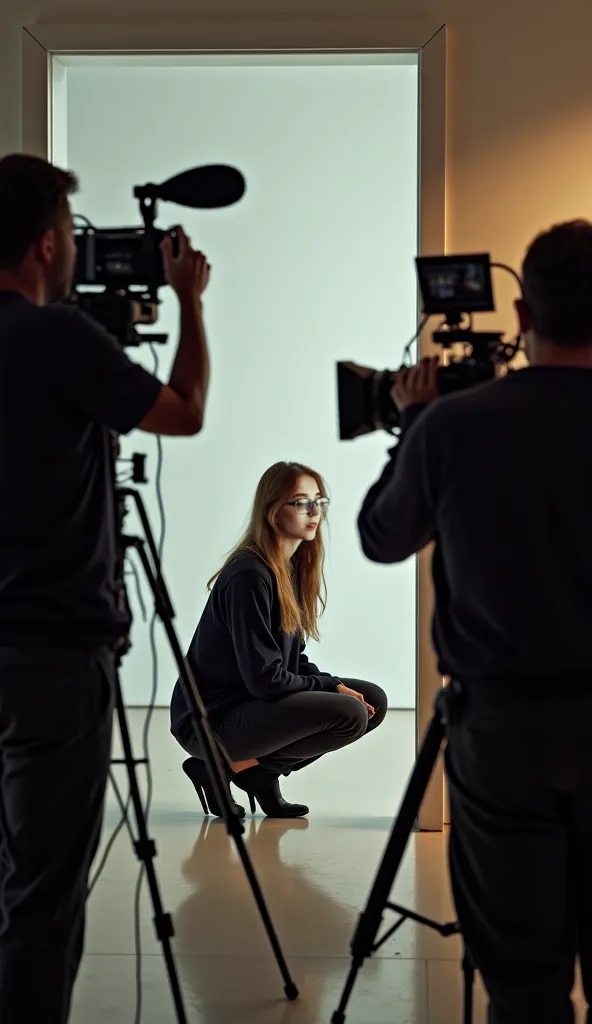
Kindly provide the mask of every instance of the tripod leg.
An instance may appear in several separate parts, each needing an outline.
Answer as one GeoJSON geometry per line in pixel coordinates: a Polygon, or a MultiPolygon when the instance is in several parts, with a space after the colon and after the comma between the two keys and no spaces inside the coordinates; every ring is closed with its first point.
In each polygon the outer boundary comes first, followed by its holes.
{"type": "Polygon", "coordinates": [[[464,1007],[463,1024],[472,1024],[473,1018],[473,1005],[474,987],[475,969],[469,954],[465,951],[462,963],[462,968],[464,979],[464,1007]]]}
{"type": "Polygon", "coordinates": [[[284,982],[284,990],[286,997],[290,1000],[298,999],[299,991],[291,977],[260,886],[242,838],[242,834],[233,836],[237,851],[249,883],[266,932],[284,982]]]}
{"type": "Polygon", "coordinates": [[[363,964],[363,959],[353,958],[349,973],[344,987],[339,1005],[332,1016],[331,1020],[331,1024],[345,1024],[347,1007],[359,972],[363,964]]]}
{"type": "Polygon", "coordinates": [[[344,1024],[347,1007],[357,975],[366,958],[374,951],[377,934],[381,924],[384,911],[413,828],[444,737],[444,726],[440,713],[436,712],[428,728],[393,827],[365,908],[361,915],[351,943],[352,966],[337,1009],[332,1018],[332,1024],[344,1024]]]}
{"type": "MultiPolygon", "coordinates": [[[[133,539],[155,601],[155,607],[165,629],[172,653],[179,671],[179,678],[187,704],[191,710],[195,729],[211,782],[221,807],[228,834],[233,840],[244,868],[284,983],[284,991],[289,1000],[298,998],[298,990],[290,974],[260,886],[242,838],[244,828],[233,808],[236,806],[231,796],[229,783],[223,767],[220,752],[210,726],[207,714],[195,679],[181,649],[172,618],[172,607],[161,573],[157,579],[141,541],[133,539]]],[[[150,528],[144,512],[143,522],[146,533],[150,536],[150,528]]],[[[137,496],[138,507],[142,506],[141,498],[137,496]]]]}
{"type": "Polygon", "coordinates": [[[176,966],[170,941],[174,936],[174,929],[171,916],[164,911],[154,864],[156,853],[156,844],[148,835],[147,826],[136,774],[136,767],[119,679],[116,680],[116,706],[125,762],[129,780],[130,792],[138,836],[135,847],[138,858],[144,865],[154,911],[154,921],[157,938],[161,944],[178,1024],[188,1024],[176,966]]]}

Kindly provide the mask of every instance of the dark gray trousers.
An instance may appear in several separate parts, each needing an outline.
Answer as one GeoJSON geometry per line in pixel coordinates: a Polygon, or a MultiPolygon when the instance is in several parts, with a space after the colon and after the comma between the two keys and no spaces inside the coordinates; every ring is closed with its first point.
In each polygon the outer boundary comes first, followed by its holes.
{"type": "Polygon", "coordinates": [[[587,1000],[592,999],[592,677],[588,682],[589,695],[569,679],[550,685],[533,679],[530,695],[519,696],[510,684],[465,687],[466,699],[449,727],[446,756],[451,808],[450,867],[458,918],[469,951],[482,976],[490,998],[489,1024],[572,1024],[574,1017],[570,996],[577,953],[580,957],[587,1000]]]}
{"type": "Polygon", "coordinates": [[[4,1024],[31,1022],[65,1024],[68,1018],[72,991],[82,954],[89,870],[98,845],[110,759],[114,690],[114,657],[106,650],[49,650],[0,648],[0,1021],[4,1024]]]}
{"type": "MultiPolygon", "coordinates": [[[[215,728],[215,732],[232,761],[255,758],[265,767],[279,774],[301,769],[324,754],[348,745],[379,726],[386,715],[388,704],[386,693],[377,685],[360,680],[342,679],[343,684],[364,695],[366,700],[375,710],[375,715],[370,719],[363,704],[356,698],[339,693],[308,691],[288,696],[273,702],[250,700],[226,713],[215,728]]],[[[182,745],[192,756],[200,757],[198,740],[191,734],[181,738],[182,745]]]]}

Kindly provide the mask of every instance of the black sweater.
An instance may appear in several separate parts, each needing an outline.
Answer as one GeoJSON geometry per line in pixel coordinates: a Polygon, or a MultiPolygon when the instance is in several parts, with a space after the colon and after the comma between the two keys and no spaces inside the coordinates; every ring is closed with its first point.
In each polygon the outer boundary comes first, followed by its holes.
{"type": "Polygon", "coordinates": [[[397,448],[378,483],[369,491],[358,521],[363,550],[374,562],[401,562],[435,540],[433,572],[436,595],[434,635],[441,673],[461,678],[500,677],[590,676],[592,686],[592,369],[534,367],[515,372],[502,379],[438,400],[417,418],[397,448]]]}
{"type": "MultiPolygon", "coordinates": [[[[282,631],[279,601],[274,575],[264,561],[253,553],[245,552],[238,555],[222,572],[215,584],[190,645],[187,657],[213,726],[231,709],[250,700],[274,701],[286,696],[303,691],[334,691],[339,680],[321,671],[306,658],[299,634],[288,635],[282,631]]],[[[181,687],[177,682],[173,692],[171,707],[171,730],[174,736],[182,739],[190,725],[190,716],[181,687]]]]}

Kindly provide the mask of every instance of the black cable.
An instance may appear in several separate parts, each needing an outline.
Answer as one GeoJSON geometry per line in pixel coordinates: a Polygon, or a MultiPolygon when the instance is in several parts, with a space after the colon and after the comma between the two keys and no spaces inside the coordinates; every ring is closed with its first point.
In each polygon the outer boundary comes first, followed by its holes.
{"type": "Polygon", "coordinates": [[[136,844],[128,814],[128,811],[130,800],[129,794],[125,805],[116,779],[112,772],[110,772],[110,780],[116,796],[122,815],[122,821],[127,827],[133,843],[136,844]]]}
{"type": "MultiPolygon", "coordinates": [[[[141,950],[140,901],[142,884],[146,868],[142,862],[139,873],[134,898],[134,922],[136,957],[136,1005],[135,1024],[141,1024],[141,1018],[143,997],[142,986],[141,959],[141,950]]],[[[118,835],[125,823],[134,849],[137,841],[129,819],[129,805],[131,801],[131,794],[129,793],[125,804],[115,777],[110,772],[110,778],[122,815],[114,836],[118,835]]],[[[114,840],[112,836],[111,847],[114,840]]]]}
{"type": "Polygon", "coordinates": [[[518,284],[522,295],[522,282],[520,277],[516,271],[510,266],[503,263],[495,262],[490,264],[490,267],[493,268],[502,269],[509,273],[514,277],[518,284]]]}
{"type": "Polygon", "coordinates": [[[145,867],[142,862],[137,881],[134,899],[134,925],[136,960],[136,1007],[134,1020],[134,1024],[141,1024],[143,1001],[142,951],[141,934],[141,902],[142,888],[145,875],[145,867]]]}
{"type": "Polygon", "coordinates": [[[93,230],[96,230],[95,226],[92,223],[85,215],[79,214],[73,214],[73,221],[80,220],[85,222],[88,227],[93,230]]]}
{"type": "Polygon", "coordinates": [[[143,623],[147,621],[147,611],[141,587],[141,579],[137,567],[132,559],[129,559],[126,564],[129,568],[129,572],[125,571],[125,575],[133,575],[136,586],[136,593],[140,609],[143,623]]]}
{"type": "MultiPolygon", "coordinates": [[[[135,1024],[141,1024],[142,1002],[141,944],[140,907],[141,889],[145,871],[145,866],[142,862],[139,873],[134,898],[134,922],[136,957],[136,1003],[135,1024]]],[[[115,776],[110,771],[109,776],[121,813],[121,818],[112,835],[90,889],[89,895],[93,890],[104,867],[116,839],[125,825],[128,831],[133,849],[137,842],[129,819],[129,807],[131,800],[131,795],[129,791],[125,804],[115,776]]]]}
{"type": "MultiPolygon", "coordinates": [[[[102,856],[90,882],[87,894],[87,900],[91,896],[106,866],[109,857],[116,841],[122,830],[126,825],[134,847],[135,840],[129,819],[129,809],[132,795],[128,792],[127,800],[124,802],[115,777],[112,771],[109,771],[109,780],[114,791],[121,811],[121,816],[114,829],[108,841],[102,856]]],[[[143,621],[147,621],[146,610],[141,589],[139,576],[136,566],[131,562],[127,562],[131,572],[135,578],[138,600],[142,611],[143,621]]],[[[124,576],[129,574],[124,569],[124,576]]]]}
{"type": "MultiPolygon", "coordinates": [[[[518,333],[513,342],[507,342],[503,343],[502,350],[504,361],[508,362],[515,358],[520,349],[522,338],[521,333],[518,333]]],[[[518,284],[521,297],[523,296],[522,285],[522,281],[518,273],[509,265],[502,263],[497,262],[489,264],[493,268],[501,269],[512,275],[518,284]]]]}
{"type": "MultiPolygon", "coordinates": [[[[116,840],[126,824],[134,846],[135,840],[128,816],[131,797],[129,793],[125,804],[122,799],[114,773],[110,771],[109,778],[119,804],[121,812],[121,816],[108,842],[88,889],[87,898],[89,898],[94,890],[105,867],[116,840]]],[[[137,568],[132,560],[127,561],[128,570],[124,571],[124,576],[133,575],[136,586],[136,592],[141,611],[143,621],[146,622],[147,618],[146,608],[141,588],[141,582],[137,568]]]]}
{"type": "MultiPolygon", "coordinates": [[[[146,798],[144,808],[145,819],[148,826],[153,796],[153,780],[149,754],[149,735],[158,692],[158,658],[156,640],[156,628],[158,617],[155,607],[150,625],[150,643],[153,667],[152,688],[144,724],[142,741],[143,755],[146,766],[146,798]]],[[[136,1010],[134,1024],[141,1024],[142,1008],[142,957],[141,934],[141,898],[145,872],[144,863],[140,868],[136,887],[134,905],[134,920],[136,959],[136,1010]]],[[[166,516],[162,490],[163,448],[161,436],[156,435],[157,460],[155,482],[155,488],[160,521],[160,532],[157,547],[159,563],[162,563],[166,531],[166,516]]],[[[159,354],[152,343],[150,349],[154,362],[153,372],[157,377],[159,366],[159,354]]]]}
{"type": "Polygon", "coordinates": [[[128,794],[125,804],[115,777],[111,770],[109,773],[109,779],[114,790],[121,814],[121,818],[114,829],[88,889],[87,898],[89,898],[95,888],[106,865],[107,861],[115,842],[123,827],[126,825],[133,845],[135,844],[135,840],[129,819],[129,808],[131,800],[131,794],[128,794]]]}
{"type": "Polygon", "coordinates": [[[427,315],[424,315],[421,320],[416,332],[406,345],[403,351],[402,361],[402,365],[409,365],[407,362],[410,356],[412,347],[419,337],[425,326],[429,318],[427,315]]]}
{"type": "MultiPolygon", "coordinates": [[[[114,844],[126,823],[130,829],[128,815],[131,798],[129,793],[125,804],[122,803],[121,799],[118,800],[122,814],[108,842],[100,862],[90,883],[86,899],[90,898],[96,886],[105,867],[114,844]]],[[[109,777],[113,787],[118,793],[118,787],[111,771],[109,777]]]]}
{"type": "MultiPolygon", "coordinates": [[[[158,687],[158,666],[156,642],[156,628],[158,617],[155,607],[150,626],[150,642],[153,659],[153,670],[152,691],[144,726],[143,735],[143,756],[147,763],[148,784],[145,811],[146,818],[149,818],[153,793],[153,783],[149,760],[149,733],[156,703],[158,687]]],[[[160,533],[157,548],[159,563],[162,563],[166,533],[166,516],[162,488],[163,456],[162,438],[156,435],[157,459],[155,481],[155,490],[160,522],[160,533]]],[[[159,355],[154,345],[149,345],[154,361],[154,375],[158,376],[159,362],[159,355]]]]}

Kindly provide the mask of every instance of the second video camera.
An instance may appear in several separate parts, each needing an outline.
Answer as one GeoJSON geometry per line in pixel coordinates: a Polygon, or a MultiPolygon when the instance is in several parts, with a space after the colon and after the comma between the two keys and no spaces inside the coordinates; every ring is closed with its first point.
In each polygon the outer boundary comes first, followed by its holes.
{"type": "MultiPolygon", "coordinates": [[[[495,307],[492,287],[490,258],[487,253],[462,256],[417,257],[416,264],[424,316],[441,315],[445,318],[433,335],[434,342],[445,350],[461,345],[464,353],[460,358],[456,356],[438,370],[438,387],[441,395],[471,387],[494,378],[500,365],[507,366],[516,355],[520,344],[519,338],[510,343],[503,340],[501,332],[477,332],[472,330],[472,317],[474,313],[494,311],[495,307]]],[[[398,426],[399,414],[390,394],[398,372],[389,370],[378,371],[349,362],[339,362],[337,366],[339,429],[340,440],[350,440],[378,429],[392,431],[398,426]]]]}

